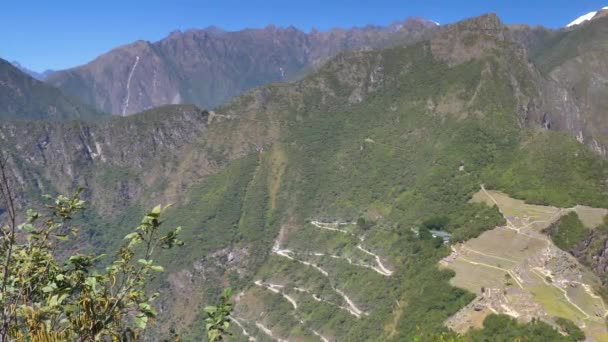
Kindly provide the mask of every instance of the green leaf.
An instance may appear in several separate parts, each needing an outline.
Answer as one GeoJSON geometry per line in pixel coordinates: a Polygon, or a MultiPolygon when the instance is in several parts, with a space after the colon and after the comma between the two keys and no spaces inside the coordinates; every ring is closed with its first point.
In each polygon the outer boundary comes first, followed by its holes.
{"type": "Polygon", "coordinates": [[[68,241],[69,239],[67,235],[63,234],[57,234],[56,237],[58,240],[63,241],[68,241]]]}
{"type": "Polygon", "coordinates": [[[158,218],[160,216],[162,208],[161,205],[157,205],[157,206],[152,209],[152,211],[147,215],[151,217],[158,218]]]}
{"type": "Polygon", "coordinates": [[[33,225],[29,223],[26,223],[19,226],[18,225],[18,229],[23,230],[26,232],[32,232],[36,230],[34,226],[33,225]]]}
{"type": "Polygon", "coordinates": [[[147,316],[143,314],[140,314],[136,316],[134,320],[135,324],[141,329],[145,329],[148,321],[148,317],[147,316]]]}
{"type": "Polygon", "coordinates": [[[215,313],[216,311],[217,313],[217,307],[215,306],[208,306],[203,309],[206,313],[211,314],[215,313]]]}
{"type": "Polygon", "coordinates": [[[151,308],[150,304],[146,303],[140,303],[139,306],[140,310],[145,311],[150,311],[151,309],[151,308]]]}
{"type": "Polygon", "coordinates": [[[144,265],[148,265],[152,264],[152,260],[149,261],[145,259],[138,259],[138,263],[144,265]]]}
{"type": "Polygon", "coordinates": [[[94,289],[96,287],[97,283],[97,279],[94,277],[87,277],[85,280],[85,284],[89,286],[94,289]]]}
{"type": "Polygon", "coordinates": [[[150,267],[151,269],[151,270],[159,272],[164,272],[164,268],[162,266],[158,265],[154,265],[150,267]]]}
{"type": "Polygon", "coordinates": [[[127,234],[124,238],[125,239],[133,239],[139,236],[140,235],[136,232],[132,232],[134,233],[127,234]]]}
{"type": "Polygon", "coordinates": [[[54,295],[49,299],[48,304],[49,302],[49,306],[53,307],[58,305],[58,295],[54,295]]]}

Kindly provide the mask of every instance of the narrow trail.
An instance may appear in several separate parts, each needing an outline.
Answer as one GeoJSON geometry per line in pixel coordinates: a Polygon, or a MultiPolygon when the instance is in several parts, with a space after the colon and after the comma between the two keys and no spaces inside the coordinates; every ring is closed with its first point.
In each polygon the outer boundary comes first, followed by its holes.
{"type": "Polygon", "coordinates": [[[280,248],[276,242],[274,247],[272,251],[276,254],[284,257],[296,262],[312,267],[321,273],[326,277],[329,277],[329,273],[328,272],[317,265],[301,260],[297,259],[290,255],[290,254],[294,254],[294,252],[290,250],[286,249],[280,249],[280,248]]]}
{"type": "MultiPolygon", "coordinates": [[[[376,254],[364,248],[360,244],[355,247],[360,250],[369,255],[374,257],[377,265],[377,267],[360,264],[358,265],[372,269],[376,272],[385,276],[391,276],[394,272],[386,267],[382,262],[380,257],[376,254]]],[[[309,223],[318,228],[327,230],[334,231],[349,235],[356,236],[355,234],[351,232],[344,229],[336,228],[342,225],[349,225],[355,223],[339,223],[341,222],[324,223],[314,220],[309,223]]],[[[364,237],[359,237],[359,241],[364,241],[364,237]]],[[[352,264],[350,260],[348,261],[352,264]]]]}
{"type": "Polygon", "coordinates": [[[272,331],[261,323],[260,322],[256,322],[256,327],[257,327],[269,337],[274,340],[280,342],[289,342],[289,341],[279,338],[275,337],[272,331]]]}
{"type": "Polygon", "coordinates": [[[607,317],[608,315],[608,311],[602,297],[595,294],[592,289],[591,286],[585,283],[577,282],[573,283],[577,283],[582,286],[587,294],[591,297],[597,300],[599,300],[604,311],[603,316],[603,317],[607,317]]]}
{"type": "Polygon", "coordinates": [[[496,266],[484,263],[472,261],[462,256],[459,256],[459,259],[468,263],[475,265],[483,266],[507,272],[520,288],[524,288],[519,279],[511,270],[496,266]]]}
{"type": "MultiPolygon", "coordinates": [[[[358,318],[359,317],[352,308],[346,306],[342,306],[336,303],[323,299],[317,294],[314,293],[310,290],[297,287],[292,287],[291,289],[297,292],[304,293],[310,295],[315,301],[327,304],[338,308],[348,312],[354,316],[358,318]]],[[[280,294],[284,296],[292,305],[297,310],[297,305],[295,300],[291,297],[284,294],[280,292],[279,288],[285,288],[285,285],[269,284],[265,284],[258,280],[255,283],[255,285],[266,288],[274,293],[280,294]]]]}
{"type": "Polygon", "coordinates": [[[533,225],[539,223],[544,223],[553,222],[549,220],[536,220],[538,221],[533,221],[528,223],[521,227],[521,229],[525,229],[528,228],[533,225]]]}
{"type": "MultiPolygon", "coordinates": [[[[279,245],[277,240],[273,248],[273,252],[278,255],[285,257],[293,261],[312,267],[321,273],[326,277],[328,277],[329,273],[320,267],[318,265],[294,258],[291,254],[295,254],[293,251],[285,249],[280,249],[279,245]]],[[[359,309],[345,293],[341,291],[334,287],[333,289],[344,299],[348,306],[345,307],[337,306],[346,310],[358,318],[360,318],[362,314],[368,315],[368,314],[359,309]]],[[[315,294],[312,295],[314,299],[320,302],[322,301],[335,305],[334,303],[328,302],[323,300],[315,294]]],[[[276,293],[281,293],[276,287],[274,288],[268,289],[276,293]]],[[[308,292],[308,290],[298,288],[298,291],[303,292],[308,292]]],[[[292,305],[297,309],[297,304],[293,300],[292,305]]],[[[261,281],[260,284],[255,283],[260,287],[261,281]]]]}
{"type": "MultiPolygon", "coordinates": [[[[597,295],[592,291],[591,286],[585,283],[577,282],[573,282],[582,286],[586,292],[587,293],[593,298],[596,299],[601,299],[603,298],[597,295]]],[[[604,303],[603,300],[601,302],[605,309],[604,303]]]]}
{"type": "Polygon", "coordinates": [[[328,305],[333,306],[340,309],[345,311],[357,318],[360,318],[360,315],[356,314],[352,309],[346,306],[343,306],[333,302],[326,300],[322,298],[316,294],[312,294],[313,299],[318,302],[327,304],[328,305]]]}
{"type": "Polygon", "coordinates": [[[380,263],[378,267],[353,261],[351,258],[342,256],[317,252],[307,252],[309,253],[289,251],[293,254],[305,255],[309,256],[320,257],[328,257],[339,260],[343,260],[350,264],[350,265],[365,268],[370,269],[384,276],[392,276],[392,271],[386,269],[380,263]]]}
{"type": "Polygon", "coordinates": [[[255,342],[256,340],[256,338],[251,336],[246,330],[241,322],[238,320],[233,316],[229,316],[230,320],[236,324],[241,330],[243,335],[248,338],[249,341],[251,342],[255,342]]]}
{"type": "Polygon", "coordinates": [[[344,229],[337,228],[335,228],[340,226],[341,225],[347,225],[352,223],[337,223],[339,222],[331,223],[324,223],[317,221],[314,220],[309,223],[318,228],[342,233],[355,236],[354,235],[353,233],[344,229]]]}
{"type": "Polygon", "coordinates": [[[561,292],[562,292],[566,301],[574,307],[584,315],[586,319],[591,318],[591,316],[570,299],[567,293],[567,291],[558,286],[553,283],[550,283],[546,281],[543,270],[537,267],[533,268],[532,267],[532,272],[536,275],[547,285],[552,286],[556,288],[561,292]]]}
{"type": "Polygon", "coordinates": [[[322,342],[330,342],[329,339],[326,338],[318,332],[314,330],[311,329],[312,333],[316,336],[320,338],[322,342]]]}
{"type": "Polygon", "coordinates": [[[362,314],[363,315],[367,315],[369,314],[365,312],[358,308],[346,294],[340,290],[336,288],[334,288],[335,291],[342,296],[345,301],[348,305],[348,308],[349,312],[358,318],[360,318],[362,314]]]}
{"type": "Polygon", "coordinates": [[[122,110],[122,116],[125,116],[127,111],[130,99],[130,86],[131,80],[138,64],[140,57],[136,56],[135,62],[129,74],[126,85],[126,94],[122,110]]]}
{"type": "Polygon", "coordinates": [[[482,183],[481,188],[481,189],[487,197],[491,199],[492,201],[496,206],[501,214],[505,219],[507,221],[507,225],[514,230],[518,231],[519,233],[519,228],[516,227],[511,221],[501,208],[501,207],[494,197],[486,190],[484,185],[482,183]]]}
{"type": "Polygon", "coordinates": [[[382,263],[380,257],[376,254],[371,252],[371,251],[364,249],[361,245],[357,245],[357,248],[365,253],[374,257],[378,266],[380,270],[379,270],[375,268],[373,269],[386,276],[391,276],[394,272],[385,267],[382,263]]]}
{"type": "MultiPolygon", "coordinates": [[[[507,222],[507,228],[515,231],[519,234],[526,236],[532,239],[534,239],[548,243],[550,239],[546,238],[543,238],[526,233],[520,230],[527,228],[531,225],[535,223],[543,222],[545,221],[536,221],[529,223],[522,227],[517,227],[508,217],[501,208],[499,204],[493,196],[486,190],[484,185],[482,183],[481,189],[487,197],[491,199],[494,204],[496,205],[500,212],[503,217],[507,222]]],[[[564,209],[559,209],[549,220],[551,223],[556,217],[560,217],[563,213],[564,209]]],[[[569,210],[572,208],[569,208],[565,210],[569,210]]]]}
{"type": "Polygon", "coordinates": [[[489,257],[506,261],[517,264],[518,264],[521,262],[501,257],[494,255],[489,254],[475,250],[472,249],[463,245],[462,248],[464,250],[469,251],[473,253],[483,255],[489,257]]]}
{"type": "Polygon", "coordinates": [[[280,289],[285,287],[283,285],[269,284],[265,284],[260,281],[261,280],[256,280],[258,281],[255,281],[255,285],[265,288],[274,293],[279,294],[283,297],[288,301],[290,302],[294,309],[298,308],[297,302],[293,298],[279,290],[280,289]]]}

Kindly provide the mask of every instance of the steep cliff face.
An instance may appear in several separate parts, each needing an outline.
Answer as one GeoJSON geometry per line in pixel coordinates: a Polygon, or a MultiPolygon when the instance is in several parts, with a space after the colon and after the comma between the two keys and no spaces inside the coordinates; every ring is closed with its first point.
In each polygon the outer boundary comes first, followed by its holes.
{"type": "Polygon", "coordinates": [[[604,285],[608,287],[608,227],[604,226],[594,230],[580,243],[569,251],[574,256],[583,264],[587,266],[601,278],[604,285]]]}
{"type": "Polygon", "coordinates": [[[207,130],[208,113],[193,106],[166,106],[126,118],[119,118],[99,123],[72,122],[68,123],[38,122],[5,122],[0,125],[0,140],[3,152],[9,156],[9,163],[15,179],[26,192],[33,194],[53,192],[68,193],[80,186],[87,188],[87,196],[99,210],[106,213],[122,209],[128,205],[139,202],[143,193],[178,167],[184,156],[207,130]]]}
{"type": "Polygon", "coordinates": [[[29,76],[7,61],[0,59],[0,120],[12,119],[15,120],[39,120],[43,119],[57,121],[75,119],[91,119],[105,116],[93,109],[79,100],[70,97],[64,94],[58,89],[35,79],[29,76]]]}
{"type": "Polygon", "coordinates": [[[292,80],[336,54],[343,51],[376,48],[398,43],[408,43],[426,38],[438,29],[437,25],[423,19],[411,19],[385,27],[372,26],[347,30],[338,29],[322,32],[314,30],[308,34],[292,27],[286,28],[269,27],[262,29],[250,29],[234,32],[227,32],[214,28],[173,33],[163,40],[153,43],[140,41],[113,50],[84,66],[58,72],[48,78],[48,82],[77,97],[89,104],[104,111],[120,115],[132,114],[156,106],[173,103],[192,103],[204,108],[212,108],[253,87],[277,81],[292,80]]]}
{"type": "Polygon", "coordinates": [[[577,25],[570,29],[552,33],[537,45],[531,48],[531,57],[542,73],[544,80],[541,87],[543,99],[546,105],[542,120],[544,126],[548,128],[566,131],[605,158],[608,157],[608,99],[605,95],[608,91],[608,63],[606,57],[608,49],[605,43],[608,38],[608,18],[599,18],[581,25],[577,25]]]}

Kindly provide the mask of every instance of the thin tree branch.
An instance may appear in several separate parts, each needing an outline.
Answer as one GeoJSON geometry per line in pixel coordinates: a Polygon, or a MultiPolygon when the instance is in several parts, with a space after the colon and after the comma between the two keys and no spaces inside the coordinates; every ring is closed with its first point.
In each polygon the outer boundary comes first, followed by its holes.
{"type": "MultiPolygon", "coordinates": [[[[9,299],[6,295],[6,291],[10,269],[9,269],[12,257],[13,248],[15,241],[15,232],[17,227],[16,220],[16,211],[15,198],[12,191],[8,176],[7,165],[8,160],[0,150],[0,195],[7,208],[9,227],[8,235],[1,237],[5,240],[6,246],[6,256],[4,261],[2,283],[0,284],[2,293],[6,296],[5,301],[9,299]]],[[[11,321],[10,309],[11,305],[7,305],[6,301],[2,313],[2,323],[0,329],[0,341],[5,342],[7,339],[7,335],[10,321],[11,321]]]]}

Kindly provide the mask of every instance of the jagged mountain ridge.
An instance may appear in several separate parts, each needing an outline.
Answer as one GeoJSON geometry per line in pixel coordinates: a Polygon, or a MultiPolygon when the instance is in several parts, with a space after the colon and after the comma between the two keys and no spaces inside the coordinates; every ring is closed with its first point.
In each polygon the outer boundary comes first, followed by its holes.
{"type": "Polygon", "coordinates": [[[427,37],[438,28],[437,24],[421,18],[414,18],[385,27],[371,26],[349,29],[335,29],[325,32],[316,30],[306,33],[293,27],[281,28],[270,26],[263,29],[249,29],[230,33],[214,28],[173,32],[166,38],[154,43],[141,41],[117,48],[80,67],[57,72],[48,78],[47,82],[103,111],[121,115],[130,114],[164,104],[179,103],[192,103],[204,108],[212,108],[253,87],[277,81],[292,80],[340,52],[361,49],[377,48],[400,42],[405,43],[417,41],[427,37]]]}
{"type": "MultiPolygon", "coordinates": [[[[87,103],[110,113],[123,115],[137,112],[159,105],[170,103],[192,103],[204,108],[212,108],[253,87],[273,82],[297,78],[322,64],[328,58],[342,51],[381,47],[396,43],[411,43],[431,36],[442,29],[433,23],[423,19],[411,19],[403,23],[395,23],[386,27],[367,27],[349,30],[335,29],[327,32],[313,31],[306,34],[294,28],[281,28],[269,27],[264,29],[227,32],[214,28],[176,32],[156,43],[140,41],[114,50],[84,66],[60,72],[47,81],[87,103]]],[[[537,78],[537,87],[540,92],[534,108],[522,109],[535,112],[533,121],[543,122],[546,127],[567,131],[605,157],[608,144],[603,123],[603,97],[594,95],[603,93],[602,84],[605,74],[601,56],[605,53],[601,44],[604,21],[599,15],[585,25],[577,25],[567,30],[551,30],[541,27],[530,27],[523,25],[510,25],[507,34],[510,39],[525,47],[537,68],[544,72],[550,69],[554,72],[549,78],[544,75],[537,78]],[[581,30],[601,32],[583,36],[581,30]],[[580,69],[585,72],[585,76],[576,73],[580,69]],[[589,57],[592,53],[600,57],[589,57]],[[564,48],[565,43],[573,46],[564,48]]]]}

